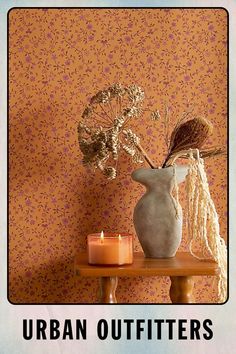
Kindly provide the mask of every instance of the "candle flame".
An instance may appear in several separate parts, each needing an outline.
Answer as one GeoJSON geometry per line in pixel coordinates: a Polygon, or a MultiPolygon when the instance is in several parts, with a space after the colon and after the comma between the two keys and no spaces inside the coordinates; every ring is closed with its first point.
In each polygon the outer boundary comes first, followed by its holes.
{"type": "Polygon", "coordinates": [[[122,239],[120,234],[118,236],[120,242],[121,240],[122,239]]]}
{"type": "Polygon", "coordinates": [[[102,230],[101,232],[100,239],[102,243],[104,240],[104,232],[102,230]]]}

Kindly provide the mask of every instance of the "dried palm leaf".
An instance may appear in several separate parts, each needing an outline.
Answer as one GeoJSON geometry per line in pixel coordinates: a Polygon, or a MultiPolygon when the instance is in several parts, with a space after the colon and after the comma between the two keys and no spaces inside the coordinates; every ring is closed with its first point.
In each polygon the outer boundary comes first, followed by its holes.
{"type": "Polygon", "coordinates": [[[213,128],[212,124],[204,118],[200,117],[196,117],[192,119],[185,122],[181,124],[177,124],[173,131],[171,135],[168,155],[164,163],[163,167],[165,167],[168,161],[172,155],[182,150],[195,149],[201,149],[201,148],[209,136],[212,132],[213,128]]]}

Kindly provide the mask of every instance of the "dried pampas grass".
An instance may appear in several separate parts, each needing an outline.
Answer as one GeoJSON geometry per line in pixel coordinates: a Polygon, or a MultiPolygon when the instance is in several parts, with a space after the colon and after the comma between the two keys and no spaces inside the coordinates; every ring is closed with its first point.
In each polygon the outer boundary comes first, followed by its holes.
{"type": "Polygon", "coordinates": [[[195,257],[199,259],[212,259],[216,261],[220,270],[218,277],[218,302],[225,302],[227,298],[227,250],[224,239],[220,235],[220,231],[218,217],[215,206],[210,194],[209,187],[203,161],[198,154],[195,159],[192,154],[189,155],[189,171],[186,180],[186,188],[188,204],[188,222],[189,244],[189,252],[195,257]],[[196,252],[194,249],[196,245],[196,252]]]}

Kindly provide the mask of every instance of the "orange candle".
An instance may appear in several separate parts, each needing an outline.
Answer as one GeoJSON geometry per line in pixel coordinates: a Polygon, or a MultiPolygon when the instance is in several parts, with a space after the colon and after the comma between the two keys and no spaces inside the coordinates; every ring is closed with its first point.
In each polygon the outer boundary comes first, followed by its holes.
{"type": "Polygon", "coordinates": [[[108,233],[104,234],[102,230],[101,234],[92,234],[88,235],[88,264],[99,265],[99,264],[106,265],[116,265],[131,264],[133,261],[133,239],[132,235],[122,234],[108,233]]]}

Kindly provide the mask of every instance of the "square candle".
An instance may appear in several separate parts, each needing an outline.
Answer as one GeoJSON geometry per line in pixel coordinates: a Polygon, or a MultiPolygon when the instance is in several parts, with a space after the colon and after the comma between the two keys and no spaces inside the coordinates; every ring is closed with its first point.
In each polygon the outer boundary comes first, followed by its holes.
{"type": "Polygon", "coordinates": [[[133,261],[133,236],[128,234],[108,233],[94,234],[89,234],[87,238],[88,252],[88,263],[94,265],[118,265],[131,264],[133,261]]]}

